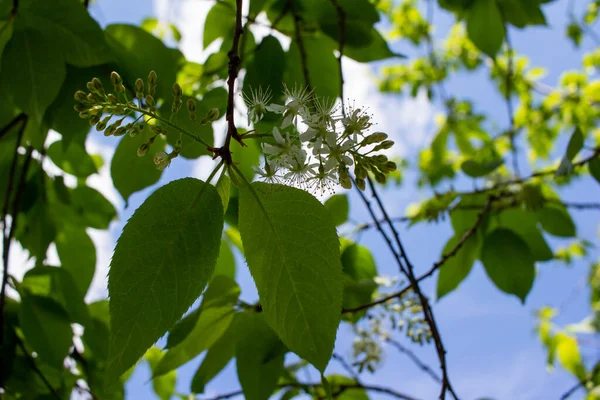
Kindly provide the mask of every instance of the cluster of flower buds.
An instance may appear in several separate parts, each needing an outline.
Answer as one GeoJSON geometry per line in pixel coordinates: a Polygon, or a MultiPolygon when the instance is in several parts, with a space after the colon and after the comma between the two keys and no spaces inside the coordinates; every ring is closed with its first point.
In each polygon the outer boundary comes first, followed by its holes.
{"type": "MultiPolygon", "coordinates": [[[[146,123],[155,134],[138,148],[137,154],[141,157],[147,154],[158,135],[166,135],[171,133],[181,135],[182,129],[178,129],[180,133],[170,132],[170,127],[175,126],[158,114],[156,98],[157,76],[155,71],[150,72],[145,83],[141,78],[136,79],[134,87],[135,99],[129,100],[122,78],[118,73],[113,71],[110,76],[114,93],[107,93],[100,79],[94,78],[87,84],[88,94],[80,90],[75,93],[74,97],[77,103],[74,107],[81,118],[89,119],[90,126],[95,126],[97,131],[103,131],[106,136],[121,136],[128,134],[133,138],[144,130],[146,123]],[[128,118],[129,122],[124,124],[128,118]]],[[[178,156],[181,151],[181,136],[171,153],[166,153],[162,151],[156,153],[154,159],[157,169],[162,170],[169,166],[172,159],[178,156]]],[[[182,90],[179,84],[175,83],[173,87],[173,100],[171,108],[171,117],[179,112],[183,105],[182,90]]],[[[203,125],[215,121],[219,116],[218,109],[213,109],[199,123],[203,125]]],[[[190,119],[196,120],[196,105],[194,99],[188,99],[187,104],[190,119]]],[[[194,132],[187,133],[193,136],[194,132]]]]}
{"type": "Polygon", "coordinates": [[[271,103],[272,96],[269,90],[264,91],[260,88],[243,94],[248,110],[248,122],[257,124],[268,111],[281,115],[280,125],[272,129],[272,138],[268,138],[263,144],[263,150],[266,156],[262,169],[256,167],[256,172],[268,182],[281,182],[317,192],[333,192],[337,183],[348,190],[353,186],[350,174],[352,168],[355,177],[354,181],[359,189],[364,190],[367,177],[370,172],[378,183],[386,183],[386,173],[396,170],[397,166],[384,155],[376,152],[391,148],[393,143],[384,132],[368,133],[373,124],[371,118],[364,110],[350,106],[340,115],[339,108],[335,102],[318,97],[310,90],[300,87],[290,88],[284,87],[284,105],[271,103]]]}

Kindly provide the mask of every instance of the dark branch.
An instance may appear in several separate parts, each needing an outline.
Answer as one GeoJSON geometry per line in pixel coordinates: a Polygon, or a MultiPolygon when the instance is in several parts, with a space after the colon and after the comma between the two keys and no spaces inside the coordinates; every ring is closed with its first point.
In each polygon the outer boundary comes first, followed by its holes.
{"type": "Polygon", "coordinates": [[[312,89],[312,86],[310,82],[310,78],[308,69],[306,49],[305,49],[302,35],[301,26],[302,22],[296,6],[297,6],[296,0],[289,0],[288,4],[291,4],[292,13],[294,21],[295,37],[299,51],[300,55],[303,74],[306,86],[309,93],[312,89]]]}
{"type": "Polygon", "coordinates": [[[20,113],[14,118],[5,126],[1,129],[0,130],[0,140],[14,128],[18,123],[23,122],[27,120],[27,115],[26,117],[25,113],[20,113]]]}
{"type": "Polygon", "coordinates": [[[406,355],[422,370],[429,375],[438,383],[442,383],[442,379],[427,365],[416,356],[412,351],[405,347],[397,341],[387,337],[386,342],[388,343],[397,349],[397,350],[406,355]]]}

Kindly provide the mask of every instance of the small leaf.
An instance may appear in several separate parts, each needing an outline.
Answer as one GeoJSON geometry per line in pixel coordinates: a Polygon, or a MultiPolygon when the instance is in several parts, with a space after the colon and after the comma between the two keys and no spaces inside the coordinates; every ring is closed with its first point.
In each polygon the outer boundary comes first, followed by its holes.
{"type": "Polygon", "coordinates": [[[204,393],[205,385],[209,382],[230,362],[234,355],[238,337],[240,333],[237,329],[237,323],[235,319],[226,332],[221,337],[208,351],[192,380],[191,389],[193,393],[204,393]]]}
{"type": "Polygon", "coordinates": [[[64,171],[77,177],[84,178],[90,175],[98,172],[93,160],[83,147],[78,143],[72,143],[65,149],[60,140],[51,144],[47,150],[47,154],[53,162],[55,164],[64,171]]]}
{"type": "Polygon", "coordinates": [[[481,258],[488,276],[499,289],[507,293],[516,295],[524,303],[527,295],[532,287],[535,276],[535,270],[533,257],[527,245],[518,235],[507,229],[497,229],[485,237],[481,254],[481,258]]]}
{"type": "Polygon", "coordinates": [[[165,353],[158,348],[153,346],[146,353],[144,357],[148,362],[153,373],[153,377],[152,382],[154,391],[161,400],[170,400],[175,393],[175,388],[177,377],[176,371],[171,371],[167,374],[160,376],[155,376],[154,372],[165,354],[165,353]]]}
{"type": "Polygon", "coordinates": [[[558,333],[555,338],[556,342],[556,351],[560,362],[563,366],[566,369],[581,380],[586,380],[586,373],[585,368],[582,362],[578,344],[576,338],[568,336],[562,333],[558,333]]]}
{"type": "Polygon", "coordinates": [[[584,137],[580,129],[576,128],[571,137],[568,144],[565,156],[563,158],[554,176],[563,176],[572,174],[573,168],[572,161],[583,147],[584,143],[584,137]]]}
{"type": "Polygon", "coordinates": [[[203,45],[204,48],[208,47],[211,43],[220,37],[225,37],[233,35],[235,24],[235,6],[232,1],[229,0],[215,3],[208,13],[204,24],[203,45]]]}
{"type": "Polygon", "coordinates": [[[171,182],[153,193],[136,211],[126,225],[115,249],[109,273],[108,283],[111,317],[111,331],[109,364],[107,370],[108,377],[113,381],[131,367],[155,341],[171,328],[202,292],[215,267],[223,224],[223,212],[220,198],[214,187],[196,179],[188,178],[171,182]]]}
{"type": "Polygon", "coordinates": [[[502,17],[495,0],[478,0],[473,2],[468,12],[467,19],[467,30],[469,38],[481,51],[492,57],[500,50],[505,34],[502,17]]]}
{"type": "Polygon", "coordinates": [[[301,357],[312,363],[320,371],[324,370],[331,356],[341,315],[342,289],[342,271],[339,252],[339,241],[329,213],[316,198],[302,190],[281,185],[262,183],[255,183],[249,188],[245,186],[240,189],[240,207],[239,226],[247,262],[256,284],[266,320],[287,346],[301,357]]]}
{"type": "Polygon", "coordinates": [[[462,171],[467,175],[474,178],[481,177],[489,174],[503,164],[503,160],[500,159],[492,162],[484,163],[479,162],[474,160],[467,160],[462,163],[461,166],[462,171]]]}
{"type": "MultiPolygon", "coordinates": [[[[341,258],[344,276],[343,308],[354,308],[370,302],[373,294],[377,287],[373,279],[377,276],[377,268],[373,257],[369,249],[363,246],[356,244],[352,244],[344,248],[341,258]]],[[[352,321],[356,321],[365,314],[363,313],[354,313],[349,316],[352,321]]]]}
{"type": "Polygon", "coordinates": [[[70,272],[79,291],[85,296],[92,281],[95,272],[96,264],[96,249],[94,243],[84,229],[72,226],[64,226],[59,232],[56,238],[56,248],[62,264],[63,268],[70,272]]]}
{"type": "Polygon", "coordinates": [[[226,212],[229,202],[230,198],[230,194],[231,180],[226,174],[222,173],[217,182],[215,187],[222,201],[223,208],[226,212]]]}
{"type": "Polygon", "coordinates": [[[238,317],[239,326],[238,328],[239,336],[236,346],[236,362],[238,376],[245,398],[249,400],[267,400],[272,394],[276,387],[278,379],[283,369],[284,356],[286,349],[277,336],[264,321],[263,314],[251,313],[241,313],[238,317]]]}
{"type": "Polygon", "coordinates": [[[80,220],[73,222],[80,223],[91,228],[100,229],[107,229],[110,223],[116,216],[116,211],[112,203],[105,198],[101,193],[94,189],[87,186],[77,186],[71,193],[71,209],[77,213],[80,220]]]}
{"type": "Polygon", "coordinates": [[[546,206],[536,211],[536,215],[543,229],[550,234],[559,237],[572,237],[576,236],[576,227],[571,217],[566,209],[557,206],[547,205],[546,206]]]}
{"type": "Polygon", "coordinates": [[[491,224],[497,223],[497,227],[505,228],[514,232],[527,244],[535,261],[547,261],[552,259],[554,255],[537,225],[535,214],[521,209],[510,209],[502,211],[496,218],[491,219],[491,224]]]}
{"type": "Polygon", "coordinates": [[[45,362],[57,368],[62,369],[64,360],[67,355],[72,342],[73,335],[68,316],[64,309],[55,301],[49,298],[25,294],[22,299],[20,313],[20,322],[22,330],[26,340],[45,362]]]}
{"type": "Polygon", "coordinates": [[[599,183],[600,183],[600,157],[597,157],[591,160],[590,160],[588,164],[588,168],[589,172],[594,179],[599,183]]]}
{"type": "MultiPolygon", "coordinates": [[[[465,242],[455,255],[450,258],[440,267],[440,271],[437,282],[437,296],[438,300],[458,287],[458,286],[469,274],[476,259],[478,258],[481,245],[480,235],[471,235],[465,242]]],[[[447,254],[455,248],[462,236],[454,235],[447,243],[443,250],[442,255],[447,254]]]]}
{"type": "Polygon", "coordinates": [[[329,212],[335,225],[339,226],[343,224],[348,220],[349,212],[349,204],[347,195],[343,194],[338,194],[329,198],[324,204],[325,207],[329,212]]]}

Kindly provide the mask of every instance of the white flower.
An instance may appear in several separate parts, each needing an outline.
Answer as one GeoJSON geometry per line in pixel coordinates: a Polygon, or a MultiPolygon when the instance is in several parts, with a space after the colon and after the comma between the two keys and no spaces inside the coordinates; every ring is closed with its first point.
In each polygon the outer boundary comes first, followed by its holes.
{"type": "Polygon", "coordinates": [[[327,99],[316,98],[314,102],[315,106],[315,112],[308,116],[304,121],[309,127],[325,129],[334,129],[336,121],[340,119],[340,117],[335,117],[334,115],[338,108],[336,104],[335,100],[331,101],[327,99]]]}
{"type": "Polygon", "coordinates": [[[345,132],[343,133],[347,136],[353,135],[353,139],[358,142],[357,135],[362,134],[374,124],[371,121],[371,116],[364,111],[359,108],[355,109],[352,105],[347,109],[346,117],[342,118],[342,123],[345,127],[345,132]]]}
{"type": "Polygon", "coordinates": [[[256,166],[252,166],[255,173],[261,176],[265,182],[272,183],[281,183],[281,177],[277,175],[278,170],[277,166],[273,165],[267,160],[265,160],[264,169],[261,169],[256,166]]]}
{"type": "Polygon", "coordinates": [[[286,98],[286,102],[285,105],[279,105],[273,103],[266,107],[269,111],[280,114],[283,114],[283,119],[281,127],[283,129],[291,125],[298,115],[305,119],[309,117],[309,105],[313,98],[313,91],[307,91],[306,88],[300,87],[295,87],[290,91],[285,85],[284,90],[284,94],[286,98]]]}
{"type": "Polygon", "coordinates": [[[159,170],[163,170],[167,168],[170,164],[171,160],[171,156],[170,155],[166,153],[161,151],[162,152],[157,152],[154,157],[154,163],[157,169],[159,170]]]}
{"type": "Polygon", "coordinates": [[[263,92],[261,86],[256,91],[250,88],[250,94],[243,93],[243,97],[245,102],[248,109],[248,124],[252,123],[256,123],[260,121],[264,115],[267,110],[267,105],[270,101],[272,97],[269,88],[263,92]]]}
{"type": "Polygon", "coordinates": [[[346,154],[350,148],[355,144],[351,139],[347,139],[346,141],[341,144],[335,143],[334,138],[331,144],[332,140],[328,137],[324,147],[318,153],[322,155],[327,155],[326,161],[324,166],[327,172],[335,168],[340,164],[347,166],[354,164],[352,158],[346,154]]]}
{"type": "Polygon", "coordinates": [[[276,156],[280,156],[289,152],[292,148],[297,147],[286,131],[285,139],[281,134],[278,128],[274,126],[272,133],[276,143],[277,144],[273,145],[267,143],[263,144],[263,149],[264,153],[269,155],[276,156]]]}
{"type": "Polygon", "coordinates": [[[335,193],[335,187],[338,183],[338,179],[335,170],[327,171],[321,163],[316,170],[311,171],[312,176],[308,178],[308,187],[316,194],[318,191],[321,195],[326,192],[331,193],[335,193]]]}

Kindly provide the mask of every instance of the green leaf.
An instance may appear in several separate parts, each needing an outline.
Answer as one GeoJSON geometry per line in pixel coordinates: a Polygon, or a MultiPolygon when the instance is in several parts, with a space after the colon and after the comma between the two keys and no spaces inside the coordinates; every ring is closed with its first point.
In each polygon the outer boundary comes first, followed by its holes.
{"type": "Polygon", "coordinates": [[[102,30],[98,24],[89,14],[78,0],[57,0],[50,2],[31,0],[25,0],[19,9],[19,14],[27,26],[43,33],[46,38],[56,43],[60,43],[60,49],[65,61],[74,66],[85,67],[101,64],[111,61],[112,56],[106,44],[102,30]]]}
{"type": "Polygon", "coordinates": [[[465,160],[461,165],[461,170],[467,175],[473,178],[481,177],[489,174],[503,164],[503,160],[497,160],[492,162],[484,163],[479,162],[474,160],[465,160]]]}
{"type": "Polygon", "coordinates": [[[254,183],[249,187],[245,186],[240,189],[240,207],[239,226],[247,262],[256,284],[266,320],[287,346],[301,357],[312,363],[320,371],[324,370],[332,354],[337,328],[339,324],[342,298],[342,271],[340,263],[339,242],[335,229],[328,212],[318,200],[303,190],[275,184],[254,183]]]}
{"type": "Polygon", "coordinates": [[[568,144],[565,156],[563,158],[555,174],[556,177],[568,175],[572,174],[573,170],[573,166],[572,161],[583,147],[584,143],[584,138],[582,133],[580,129],[576,128],[571,137],[568,144]]]}
{"type": "Polygon", "coordinates": [[[61,141],[58,141],[51,144],[47,150],[47,154],[53,162],[55,164],[64,171],[77,177],[84,178],[90,175],[98,172],[93,160],[83,147],[78,143],[72,143],[65,149],[61,141]]]}
{"type": "Polygon", "coordinates": [[[94,276],[96,264],[96,249],[92,240],[83,228],[71,225],[66,225],[60,229],[56,238],[56,249],[62,264],[62,268],[68,271],[72,276],[76,286],[83,296],[86,294],[94,276]]]}
{"type": "Polygon", "coordinates": [[[576,338],[560,333],[555,336],[556,344],[556,350],[559,360],[565,369],[566,369],[581,380],[586,380],[586,372],[581,357],[578,344],[576,338]]]}
{"type": "Polygon", "coordinates": [[[127,205],[129,199],[132,194],[148,187],[158,182],[161,176],[163,171],[157,169],[153,161],[153,156],[154,152],[164,151],[166,145],[166,141],[161,135],[157,136],[152,146],[152,152],[143,157],[137,157],[137,150],[142,144],[147,142],[150,137],[154,133],[146,126],[142,133],[133,138],[128,135],[124,136],[119,143],[116,149],[111,162],[111,175],[114,187],[118,190],[127,205]]]}
{"type": "Polygon", "coordinates": [[[121,24],[115,24],[105,27],[105,33],[106,39],[117,60],[120,67],[119,72],[129,87],[133,87],[137,78],[146,79],[151,69],[157,73],[158,81],[155,97],[165,99],[169,109],[172,101],[172,85],[176,81],[177,73],[186,61],[180,51],[167,48],[162,41],[137,26],[121,24]]]}
{"type": "Polygon", "coordinates": [[[116,216],[116,211],[114,207],[101,193],[94,189],[87,186],[77,186],[71,193],[71,209],[76,212],[81,220],[80,222],[86,226],[97,229],[107,229],[110,223],[116,216]]]}
{"type": "Polygon", "coordinates": [[[237,320],[239,336],[236,346],[236,362],[238,377],[246,400],[267,400],[271,395],[276,387],[278,379],[283,369],[284,357],[286,350],[284,345],[266,323],[263,314],[251,313],[240,313],[237,320]]]}
{"type": "Polygon", "coordinates": [[[535,270],[533,257],[527,245],[518,235],[507,229],[496,229],[485,237],[481,253],[481,258],[488,276],[499,289],[507,293],[516,295],[524,303],[527,295],[532,287],[535,276],[535,270]]]}
{"type": "Polygon", "coordinates": [[[344,56],[348,57],[359,62],[367,62],[378,61],[394,57],[406,58],[401,54],[393,52],[389,47],[388,43],[377,29],[371,28],[366,35],[370,36],[368,45],[361,47],[352,47],[350,46],[344,49],[344,56]]]}
{"type": "Polygon", "coordinates": [[[208,350],[201,364],[193,377],[191,385],[191,389],[193,393],[204,393],[205,385],[209,382],[230,362],[234,355],[238,336],[240,334],[237,329],[237,322],[235,319],[228,329],[214,345],[208,350]]]}
{"type": "Polygon", "coordinates": [[[224,333],[232,323],[235,313],[233,306],[225,306],[211,307],[202,309],[195,325],[191,332],[187,335],[185,339],[175,346],[170,348],[158,365],[154,371],[154,377],[159,376],[177,368],[191,360],[204,351],[210,348],[224,333]]]}
{"type": "Polygon", "coordinates": [[[545,231],[552,235],[560,237],[572,237],[576,236],[576,227],[571,217],[566,209],[558,206],[546,205],[546,206],[536,211],[537,218],[545,231]]]}
{"type": "Polygon", "coordinates": [[[64,359],[67,355],[72,342],[72,332],[68,316],[64,309],[55,301],[47,297],[25,294],[22,298],[20,312],[20,322],[23,333],[28,344],[39,354],[40,358],[56,368],[62,369],[64,359]]]}
{"type": "MultiPolygon", "coordinates": [[[[357,244],[351,244],[343,249],[341,259],[344,275],[343,308],[355,308],[367,303],[371,302],[373,294],[377,287],[373,279],[377,276],[377,269],[374,258],[368,248],[357,244]]],[[[353,313],[350,319],[356,322],[363,314],[361,313],[353,313]]]]}
{"type": "Polygon", "coordinates": [[[469,38],[477,47],[477,48],[492,58],[500,50],[505,34],[502,16],[495,0],[478,0],[473,2],[468,12],[467,19],[467,30],[469,38]]]}
{"type": "Polygon", "coordinates": [[[349,204],[347,195],[343,194],[338,194],[329,198],[324,204],[325,208],[328,210],[335,225],[339,226],[343,224],[348,220],[349,212],[349,204]]]}
{"type": "Polygon", "coordinates": [[[223,223],[223,212],[220,199],[214,187],[196,179],[188,178],[171,182],[154,192],[135,212],[126,225],[119,239],[112,259],[108,280],[111,316],[110,354],[107,369],[110,380],[114,380],[131,367],[155,341],[171,328],[201,293],[213,272],[217,260],[219,244],[223,223]]]}
{"type": "Polygon", "coordinates": [[[234,256],[232,251],[230,247],[225,240],[222,239],[220,249],[219,256],[215,270],[213,274],[213,279],[218,276],[224,276],[235,280],[236,270],[236,264],[234,256]]]}
{"type": "Polygon", "coordinates": [[[236,141],[231,141],[231,148],[233,160],[234,162],[239,163],[237,166],[248,181],[252,181],[255,174],[255,172],[252,167],[258,165],[261,153],[261,149],[255,140],[249,140],[244,143],[248,146],[242,148],[240,144],[236,141]]]}
{"type": "Polygon", "coordinates": [[[171,371],[165,375],[159,376],[155,376],[156,369],[166,354],[158,348],[153,346],[146,353],[144,357],[148,362],[153,373],[153,377],[152,382],[154,391],[161,400],[170,400],[175,393],[175,388],[177,379],[177,375],[176,371],[171,371]]]}
{"type": "Polygon", "coordinates": [[[208,13],[205,21],[203,39],[203,47],[207,48],[212,42],[218,38],[223,37],[233,36],[235,24],[235,4],[230,0],[215,3],[208,13]]]}
{"type": "Polygon", "coordinates": [[[490,229],[494,227],[498,227],[507,229],[518,235],[528,246],[531,253],[535,261],[547,261],[553,258],[554,254],[548,245],[537,225],[537,221],[533,213],[520,209],[509,209],[503,211],[496,217],[491,220],[490,229]]]}
{"type": "Polygon", "coordinates": [[[27,214],[27,222],[18,227],[16,236],[22,246],[31,252],[31,256],[36,257],[37,260],[45,260],[47,249],[56,236],[56,226],[51,214],[51,210],[41,202],[37,202],[27,214]]]}
{"type": "Polygon", "coordinates": [[[285,60],[285,54],[279,41],[272,35],[265,37],[257,49],[251,62],[247,67],[247,73],[244,79],[244,92],[249,95],[251,90],[257,90],[260,86],[264,90],[269,89],[274,96],[274,100],[279,100],[283,89],[283,79],[285,60]]]}
{"type": "Polygon", "coordinates": [[[57,43],[51,41],[37,30],[15,29],[13,36],[6,47],[2,59],[2,85],[6,87],[15,105],[22,109],[36,122],[40,123],[47,108],[56,97],[65,78],[66,72],[64,61],[57,43]]]}
{"type": "MultiPolygon", "coordinates": [[[[307,69],[311,86],[314,88],[316,95],[331,99],[337,98],[339,95],[340,83],[338,62],[333,52],[337,47],[337,43],[325,35],[318,35],[303,36],[303,43],[305,52],[308,56],[306,58],[307,69]]],[[[302,65],[300,49],[296,40],[292,40],[286,58],[286,72],[285,81],[290,88],[296,85],[305,87],[306,83],[302,65]]]]}
{"type": "MultiPolygon", "coordinates": [[[[467,277],[470,272],[475,261],[478,257],[481,246],[481,240],[479,235],[471,235],[465,242],[455,255],[451,257],[441,266],[437,282],[437,288],[436,295],[438,300],[457,288],[462,281],[467,277]]],[[[443,250],[442,255],[447,254],[454,249],[461,239],[461,236],[455,235],[448,241],[443,250]]]]}
{"type": "Polygon", "coordinates": [[[1,67],[2,56],[4,49],[6,45],[12,37],[14,25],[12,19],[8,20],[1,20],[0,23],[0,65],[1,67]]]}
{"type": "Polygon", "coordinates": [[[226,211],[229,203],[231,184],[231,179],[224,173],[222,173],[219,178],[215,186],[218,193],[221,199],[224,211],[225,209],[226,211]]]}
{"type": "Polygon", "coordinates": [[[596,157],[588,162],[588,168],[589,172],[594,179],[599,183],[600,183],[600,158],[596,157]]]}
{"type": "Polygon", "coordinates": [[[529,25],[546,25],[545,17],[540,8],[540,1],[534,0],[503,0],[501,4],[502,10],[507,22],[508,22],[517,27],[523,28],[529,25]]]}

